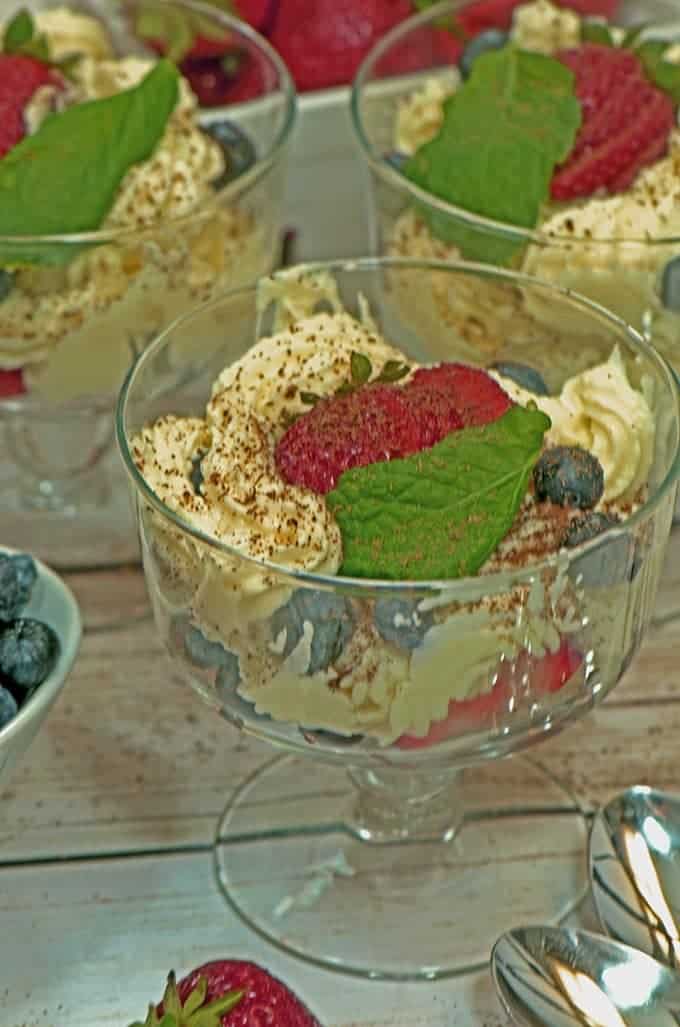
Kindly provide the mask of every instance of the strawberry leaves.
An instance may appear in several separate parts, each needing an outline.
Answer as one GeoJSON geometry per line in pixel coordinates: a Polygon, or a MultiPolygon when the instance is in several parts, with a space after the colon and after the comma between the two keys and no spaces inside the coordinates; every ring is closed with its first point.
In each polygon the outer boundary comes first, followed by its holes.
{"type": "Polygon", "coordinates": [[[20,9],[9,22],[4,32],[2,40],[2,52],[9,55],[19,55],[33,58],[51,66],[61,72],[64,76],[69,77],[74,64],[80,57],[76,54],[66,57],[59,61],[51,60],[48,38],[42,33],[38,33],[33,17],[27,9],[20,9]]]}
{"type": "MultiPolygon", "coordinates": [[[[366,355],[354,350],[350,356],[350,377],[348,381],[341,383],[334,395],[345,395],[368,383],[371,379],[373,374],[373,367],[371,361],[366,355]]],[[[378,375],[373,379],[373,383],[388,384],[395,383],[405,377],[410,371],[409,365],[397,360],[387,360],[378,375]]],[[[322,397],[317,393],[305,391],[300,391],[300,400],[307,405],[315,405],[322,397]]]]}
{"type": "Polygon", "coordinates": [[[155,1004],[150,1004],[147,1017],[144,1022],[136,1021],[129,1027],[221,1027],[222,1018],[234,1008],[243,999],[244,991],[235,990],[206,1003],[208,984],[206,976],[201,976],[183,1004],[177,989],[175,974],[171,970],[161,1004],[164,1013],[160,1017],[155,1004]]]}

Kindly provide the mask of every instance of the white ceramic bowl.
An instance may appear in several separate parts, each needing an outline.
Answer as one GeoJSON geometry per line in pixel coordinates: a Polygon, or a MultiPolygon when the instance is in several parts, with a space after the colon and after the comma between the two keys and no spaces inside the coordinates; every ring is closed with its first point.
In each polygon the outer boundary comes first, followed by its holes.
{"type": "MultiPolygon", "coordinates": [[[[74,663],[79,648],[82,630],[79,607],[71,591],[53,571],[36,559],[38,574],[31,598],[22,615],[40,620],[49,625],[56,633],[60,642],[60,649],[57,661],[51,673],[24,704],[14,718],[0,730],[0,784],[5,785],[11,769],[30,746],[62,688],[74,663]]],[[[18,551],[0,545],[0,553],[14,553],[18,551]]]]}

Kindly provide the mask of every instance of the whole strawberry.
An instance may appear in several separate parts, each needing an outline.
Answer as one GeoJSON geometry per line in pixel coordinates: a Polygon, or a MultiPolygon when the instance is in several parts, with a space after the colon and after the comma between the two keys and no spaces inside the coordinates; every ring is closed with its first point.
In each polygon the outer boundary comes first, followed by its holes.
{"type": "Polygon", "coordinates": [[[253,963],[239,960],[218,960],[204,964],[177,982],[174,973],[170,973],[163,998],[159,1006],[151,1005],[144,1023],[137,1021],[129,1027],[259,1027],[263,1024],[271,1024],[277,1027],[319,1027],[319,1023],[303,1003],[281,982],[267,971],[253,963]]]}

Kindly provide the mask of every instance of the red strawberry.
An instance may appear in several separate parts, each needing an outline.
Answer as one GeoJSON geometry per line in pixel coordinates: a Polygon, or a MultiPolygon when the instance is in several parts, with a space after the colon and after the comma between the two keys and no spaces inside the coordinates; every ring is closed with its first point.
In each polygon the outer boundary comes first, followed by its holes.
{"type": "MultiPolygon", "coordinates": [[[[489,28],[507,29],[511,27],[514,10],[525,0],[478,0],[463,9],[458,16],[458,23],[468,36],[473,36],[489,28]]],[[[620,0],[560,0],[558,6],[572,9],[582,15],[595,15],[612,18],[620,0]]]]}
{"type": "Polygon", "coordinates": [[[160,1018],[169,1013],[173,1020],[166,1027],[261,1027],[266,1024],[282,1027],[319,1027],[318,1021],[300,1000],[281,982],[256,964],[239,960],[220,960],[204,964],[176,983],[172,972],[168,978],[168,984],[162,1001],[158,1007],[150,1006],[148,1017],[144,1024],[136,1023],[130,1027],[158,1027],[160,1018]]]}
{"type": "Polygon", "coordinates": [[[22,394],[27,390],[23,378],[23,373],[21,369],[15,369],[13,370],[0,370],[0,399],[7,398],[22,394]]]}
{"type": "Polygon", "coordinates": [[[235,13],[263,34],[267,34],[281,0],[235,0],[235,13]]]}
{"type": "Polygon", "coordinates": [[[488,692],[468,700],[450,702],[447,716],[443,720],[433,723],[425,737],[402,735],[395,744],[400,748],[414,749],[432,746],[463,732],[483,730],[491,725],[496,717],[508,712],[510,700],[517,694],[519,682],[529,681],[532,697],[553,693],[561,689],[582,664],[582,657],[567,641],[563,641],[555,653],[548,652],[542,657],[533,657],[524,649],[512,663],[501,662],[494,687],[488,692]]]}
{"type": "Polygon", "coordinates": [[[441,390],[453,397],[456,409],[460,416],[464,426],[477,426],[487,424],[500,418],[512,405],[511,400],[501,387],[487,374],[480,370],[466,365],[454,363],[445,363],[431,368],[422,368],[416,372],[407,388],[415,389],[424,386],[441,390]]]}
{"type": "Polygon", "coordinates": [[[285,480],[324,494],[334,488],[338,478],[347,469],[404,456],[421,448],[421,430],[408,402],[404,389],[387,385],[367,385],[349,393],[321,400],[306,414],[296,420],[287,430],[277,445],[275,457],[278,468],[285,480]]]}
{"type": "Polygon", "coordinates": [[[34,58],[17,54],[13,55],[0,53],[0,159],[25,137],[25,127],[23,115],[25,108],[39,88],[48,84],[60,84],[60,79],[48,65],[34,58]]]}
{"type": "Polygon", "coordinates": [[[554,174],[551,186],[552,198],[564,201],[591,195],[599,189],[605,189],[612,193],[626,189],[641,169],[663,156],[667,149],[669,136],[675,124],[674,106],[671,97],[648,81],[638,57],[631,51],[616,49],[596,44],[584,44],[578,48],[560,53],[557,58],[574,72],[576,93],[582,105],[583,120],[573,149],[568,159],[554,174]]]}
{"type": "Polygon", "coordinates": [[[334,0],[281,0],[268,37],[285,61],[301,91],[318,89],[350,83],[361,61],[378,39],[390,29],[413,13],[411,0],[345,0],[341,4],[334,0]]]}
{"type": "Polygon", "coordinates": [[[512,404],[506,393],[484,371],[459,364],[443,364],[436,367],[417,371],[412,380],[404,386],[370,384],[356,389],[352,392],[323,399],[290,426],[279,441],[275,453],[277,466],[284,479],[324,494],[332,489],[343,472],[351,468],[407,456],[433,446],[447,435],[465,426],[483,425],[499,418],[512,404]]]}

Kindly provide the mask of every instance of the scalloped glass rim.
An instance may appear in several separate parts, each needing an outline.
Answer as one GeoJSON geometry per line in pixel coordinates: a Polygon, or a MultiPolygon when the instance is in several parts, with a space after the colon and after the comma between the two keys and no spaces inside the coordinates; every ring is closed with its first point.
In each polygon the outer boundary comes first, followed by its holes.
{"type": "MultiPolygon", "coordinates": [[[[136,240],[155,234],[160,228],[177,227],[194,223],[197,217],[207,214],[222,202],[236,196],[264,177],[277,162],[291,134],[297,112],[297,95],[294,83],[285,63],[265,38],[241,19],[196,0],[155,0],[170,7],[186,7],[214,21],[221,22],[238,36],[245,39],[276,68],[285,104],[285,117],[277,135],[266,153],[249,169],[219,190],[209,201],[189,214],[144,227],[127,227],[61,235],[0,235],[0,243],[15,247],[42,245],[77,246],[136,240]]],[[[246,103],[230,105],[228,109],[236,111],[246,103]]],[[[255,99],[266,99],[266,95],[255,99]]]]}
{"type": "MultiPolygon", "coordinates": [[[[408,193],[414,200],[436,212],[455,219],[472,228],[503,236],[519,243],[547,247],[578,244],[588,246],[652,247],[680,243],[680,236],[649,238],[592,238],[574,235],[565,236],[545,234],[538,229],[530,230],[476,214],[449,203],[418,187],[388,163],[382,154],[376,153],[365,131],[361,111],[361,94],[366,87],[379,81],[387,82],[399,76],[390,76],[380,80],[371,78],[374,67],[396,43],[403,42],[410,33],[433,23],[443,16],[463,9],[474,4],[476,0],[441,0],[443,1],[407,19],[385,34],[368,53],[360,65],[351,86],[350,101],[351,119],[359,146],[374,173],[392,186],[408,193]]],[[[661,27],[670,22],[660,21],[655,25],[661,27]]]]}
{"type": "MultiPolygon", "coordinates": [[[[125,468],[137,492],[165,519],[177,529],[218,554],[241,560],[262,570],[271,572],[303,585],[338,591],[370,591],[379,594],[405,590],[415,594],[454,592],[463,598],[465,591],[479,592],[481,580],[485,591],[508,588],[549,567],[568,566],[573,560],[598,547],[606,540],[626,535],[630,529],[650,518],[659,504],[680,476],[680,394],[677,378],[665,360],[631,327],[601,306],[574,292],[519,272],[513,272],[478,263],[459,261],[446,262],[377,257],[301,264],[294,267],[298,273],[379,272],[391,269],[472,273],[529,286],[560,296],[625,335],[632,349],[641,351],[656,367],[675,403],[675,453],[666,476],[653,494],[631,517],[571,551],[571,555],[556,554],[545,560],[516,570],[474,577],[425,581],[396,581],[380,579],[354,578],[293,570],[277,563],[248,556],[195,528],[162,502],[138,470],[130,452],[125,426],[128,400],[136,378],[147,362],[166,346],[176,330],[229,299],[256,293],[257,284],[229,291],[177,319],[146,347],[129,369],[118,397],[115,426],[117,442],[125,468]]],[[[275,279],[290,273],[291,268],[270,276],[275,279]]]]}

